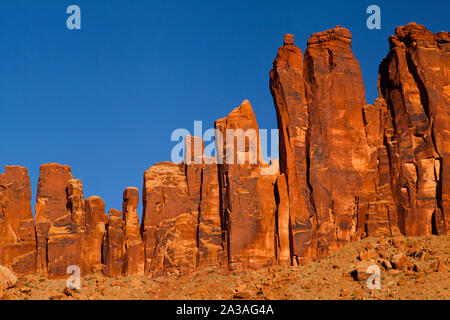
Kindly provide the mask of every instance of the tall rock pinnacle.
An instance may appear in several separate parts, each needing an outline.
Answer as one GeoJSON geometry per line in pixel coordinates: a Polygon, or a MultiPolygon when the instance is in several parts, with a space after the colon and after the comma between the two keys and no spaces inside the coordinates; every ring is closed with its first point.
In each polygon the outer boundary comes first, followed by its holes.
{"type": "Polygon", "coordinates": [[[289,229],[292,237],[292,253],[296,264],[300,262],[296,259],[309,260],[316,255],[312,251],[313,223],[313,209],[310,199],[310,189],[308,185],[308,149],[307,140],[309,119],[308,118],[308,107],[306,102],[305,85],[303,70],[303,56],[301,50],[294,44],[293,35],[285,35],[284,46],[279,48],[277,56],[273,63],[273,68],[270,73],[270,88],[276,108],[279,132],[280,172],[285,175],[287,187],[286,191],[289,198],[288,208],[291,224],[289,229]]]}
{"type": "Polygon", "coordinates": [[[143,211],[141,226],[138,218],[139,190],[129,186],[123,193],[122,212],[112,209],[106,215],[104,201],[96,195],[85,200],[82,181],[72,178],[71,167],[53,163],[41,165],[37,192],[35,222],[31,209],[31,188],[27,169],[8,165],[0,176],[0,263],[20,274],[40,273],[52,278],[66,278],[67,266],[78,265],[82,275],[102,272],[109,277],[124,276],[186,274],[197,268],[212,267],[246,270],[277,264],[295,266],[318,259],[349,243],[366,237],[447,235],[450,229],[450,34],[446,32],[432,33],[423,26],[411,23],[397,29],[389,39],[390,51],[380,65],[378,82],[379,96],[373,104],[366,104],[361,69],[351,49],[351,31],[339,26],[310,36],[304,56],[296,45],[292,34],[286,34],[270,73],[270,87],[276,111],[279,131],[279,159],[267,164],[263,156],[258,124],[250,102],[245,100],[225,117],[215,121],[215,156],[206,157],[202,137],[185,136],[184,162],[178,163],[164,162],[155,164],[145,171],[142,195],[143,211]]]}
{"type": "Polygon", "coordinates": [[[380,66],[379,90],[393,116],[393,130],[388,137],[388,147],[392,171],[391,177],[395,198],[400,210],[400,227],[402,232],[409,236],[420,236],[432,234],[445,234],[449,232],[450,218],[450,141],[450,44],[450,32],[441,32],[434,34],[421,25],[411,23],[406,26],[396,28],[396,34],[389,39],[391,50],[380,66]]]}
{"type": "Polygon", "coordinates": [[[5,166],[5,173],[0,175],[0,265],[4,265],[10,267],[15,273],[22,274],[29,274],[36,272],[36,242],[34,222],[30,201],[31,199],[31,189],[29,176],[26,168],[15,166],[5,166]]]}

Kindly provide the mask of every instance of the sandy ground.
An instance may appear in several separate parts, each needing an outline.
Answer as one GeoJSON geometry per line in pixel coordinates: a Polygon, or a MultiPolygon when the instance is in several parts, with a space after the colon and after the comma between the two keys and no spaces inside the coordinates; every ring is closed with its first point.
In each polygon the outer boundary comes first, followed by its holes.
{"type": "Polygon", "coordinates": [[[314,263],[298,267],[272,267],[254,271],[233,272],[217,269],[207,268],[193,272],[187,275],[152,278],[140,277],[107,278],[100,275],[90,275],[82,278],[80,291],[66,289],[66,280],[49,280],[37,274],[20,278],[16,286],[7,290],[2,299],[36,300],[89,299],[113,300],[118,299],[186,299],[190,300],[217,299],[237,300],[310,299],[429,299],[450,300],[450,281],[448,271],[450,267],[450,236],[431,236],[419,238],[396,237],[392,238],[369,238],[349,245],[314,263]],[[380,269],[380,289],[369,289],[367,283],[369,275],[365,272],[369,265],[377,265],[380,269]]]}

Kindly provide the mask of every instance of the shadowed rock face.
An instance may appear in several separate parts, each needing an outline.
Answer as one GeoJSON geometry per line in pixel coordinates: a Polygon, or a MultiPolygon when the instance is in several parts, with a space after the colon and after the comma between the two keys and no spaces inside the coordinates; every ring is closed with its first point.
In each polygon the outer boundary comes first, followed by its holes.
{"type": "Polygon", "coordinates": [[[373,105],[366,105],[363,109],[363,114],[365,126],[365,130],[369,151],[369,159],[368,183],[373,184],[376,189],[361,194],[358,204],[358,221],[356,234],[352,237],[357,240],[364,236],[387,236],[400,234],[398,214],[397,206],[393,197],[390,182],[390,171],[389,158],[384,138],[392,132],[392,119],[387,107],[384,99],[378,98],[373,105]]]}
{"type": "MultiPolygon", "coordinates": [[[[280,172],[285,175],[286,185],[286,192],[289,199],[283,210],[288,212],[290,218],[289,233],[292,238],[292,252],[295,262],[298,263],[297,257],[308,259],[314,257],[314,252],[311,252],[314,220],[312,219],[314,212],[310,199],[310,188],[308,184],[308,165],[309,158],[307,154],[308,150],[307,139],[309,125],[308,108],[306,100],[305,83],[303,75],[303,56],[301,50],[296,46],[292,35],[286,35],[283,47],[279,48],[277,56],[273,63],[273,68],[270,73],[270,87],[276,108],[279,132],[280,172]]],[[[285,182],[280,182],[281,187],[285,182]]]]}
{"type": "Polygon", "coordinates": [[[35,234],[34,221],[30,203],[31,195],[30,179],[26,168],[15,166],[5,166],[5,173],[0,175],[0,264],[8,267],[18,274],[29,274],[36,271],[36,239],[35,234]]]}
{"type": "Polygon", "coordinates": [[[373,105],[366,104],[360,67],[351,50],[351,34],[347,29],[340,27],[311,35],[304,55],[294,44],[294,36],[287,34],[270,71],[270,87],[278,119],[280,160],[269,165],[263,160],[257,121],[249,101],[245,101],[227,116],[215,122],[216,156],[206,157],[203,140],[199,137],[185,136],[185,160],[179,164],[164,162],[154,165],[144,173],[142,222],[140,226],[137,211],[139,200],[139,189],[130,187],[123,192],[123,213],[113,209],[106,215],[104,202],[97,195],[84,200],[82,181],[73,179],[70,167],[57,164],[41,165],[36,204],[35,226],[30,206],[31,195],[29,179],[26,168],[7,166],[4,174],[0,175],[0,262],[20,274],[40,272],[52,277],[66,277],[67,266],[78,265],[82,274],[101,272],[108,276],[157,275],[186,273],[195,268],[210,266],[249,269],[275,264],[296,265],[315,260],[352,241],[371,236],[449,234],[450,177],[450,36],[448,32],[432,33],[422,26],[412,23],[396,29],[396,34],[390,38],[390,51],[379,67],[379,97],[373,105]]]}
{"type": "Polygon", "coordinates": [[[38,188],[36,207],[37,262],[38,271],[45,273],[50,277],[66,277],[67,268],[72,265],[79,266],[82,273],[101,272],[103,268],[102,245],[105,234],[105,226],[108,222],[108,216],[104,213],[105,207],[103,201],[98,197],[92,197],[84,201],[82,181],[73,179],[70,167],[57,164],[46,164],[41,166],[38,188]]]}
{"type": "Polygon", "coordinates": [[[108,276],[123,276],[144,275],[144,244],[140,235],[139,224],[139,219],[137,213],[137,208],[139,201],[139,192],[137,188],[131,187],[127,187],[123,194],[123,220],[122,213],[112,208],[109,212],[109,218],[104,238],[103,249],[104,274],[108,276]]]}
{"type": "Polygon", "coordinates": [[[280,265],[289,265],[291,262],[290,241],[291,233],[290,229],[291,227],[290,223],[289,208],[289,194],[287,188],[288,188],[285,174],[280,174],[276,181],[276,185],[275,194],[277,207],[276,218],[276,233],[277,255],[277,259],[280,265]]]}
{"type": "Polygon", "coordinates": [[[396,202],[399,208],[400,229],[405,235],[414,236],[448,233],[450,189],[448,181],[450,177],[450,63],[450,54],[449,50],[450,36],[448,32],[432,33],[423,26],[411,23],[406,26],[396,28],[396,34],[389,39],[391,50],[380,66],[379,89],[393,117],[393,127],[388,136],[388,150],[391,161],[391,179],[396,202]]]}

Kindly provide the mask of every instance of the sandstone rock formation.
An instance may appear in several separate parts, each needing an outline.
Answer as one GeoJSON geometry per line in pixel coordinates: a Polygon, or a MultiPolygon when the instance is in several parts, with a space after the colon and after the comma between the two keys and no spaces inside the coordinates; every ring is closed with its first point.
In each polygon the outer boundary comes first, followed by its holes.
{"type": "MultiPolygon", "coordinates": [[[[390,51],[379,67],[379,96],[373,104],[366,104],[360,65],[352,53],[350,30],[340,27],[311,35],[304,55],[294,43],[294,35],[287,34],[270,71],[270,88],[275,106],[279,130],[279,161],[264,162],[258,125],[250,102],[246,100],[227,116],[215,122],[215,156],[206,156],[202,137],[185,136],[184,162],[178,164],[167,162],[157,163],[145,171],[142,196],[143,212],[141,226],[138,218],[139,190],[130,186],[123,193],[122,213],[112,208],[106,216],[104,202],[97,195],[84,200],[82,180],[73,179],[70,167],[57,164],[41,165],[36,204],[35,226],[30,204],[31,194],[29,177],[25,168],[7,166],[0,178],[0,263],[20,274],[39,272],[52,277],[66,277],[67,266],[78,265],[82,274],[102,272],[108,276],[181,274],[200,267],[227,267],[234,270],[256,268],[276,264],[293,266],[315,260],[348,243],[370,236],[416,236],[449,234],[450,219],[450,36],[448,32],[432,33],[423,26],[412,23],[396,29],[396,34],[390,38],[390,51]]],[[[403,259],[384,259],[384,265],[398,267],[403,259]]],[[[366,261],[371,258],[362,252],[359,259],[366,261]]]]}
{"type": "Polygon", "coordinates": [[[41,166],[38,188],[36,207],[37,267],[38,271],[45,273],[50,277],[66,277],[68,266],[75,265],[80,267],[82,273],[100,272],[103,268],[102,253],[102,244],[105,233],[105,226],[109,220],[104,213],[104,203],[99,197],[92,197],[84,201],[82,181],[73,179],[70,166],[51,163],[41,166]]]}
{"type": "Polygon", "coordinates": [[[13,272],[6,267],[2,265],[0,265],[0,298],[3,294],[4,290],[5,290],[14,286],[18,282],[18,278],[17,277],[13,272]]]}
{"type": "Polygon", "coordinates": [[[123,192],[123,218],[125,227],[124,231],[125,241],[125,252],[123,270],[123,274],[128,276],[131,275],[143,275],[144,273],[145,258],[144,245],[140,233],[139,219],[137,209],[139,202],[139,192],[137,188],[129,187],[123,192]]]}
{"type": "Polygon", "coordinates": [[[268,166],[263,161],[259,138],[259,129],[250,103],[246,100],[237,108],[224,118],[215,121],[215,128],[221,133],[216,136],[218,158],[223,160],[219,165],[219,182],[222,189],[221,194],[221,215],[223,219],[224,230],[227,244],[228,262],[232,269],[254,268],[272,264],[275,259],[275,214],[276,208],[274,190],[274,184],[278,173],[267,175],[261,174],[263,168],[268,166]]]}
{"type": "Polygon", "coordinates": [[[366,183],[369,170],[369,157],[362,110],[365,105],[364,90],[360,68],[351,50],[351,34],[347,29],[339,27],[313,35],[309,38],[303,65],[301,52],[294,44],[291,36],[286,37],[284,46],[280,48],[271,73],[271,89],[276,107],[280,132],[280,151],[281,171],[287,178],[292,226],[294,259],[300,263],[325,255],[329,251],[349,242],[356,230],[358,211],[364,193],[369,192],[372,187],[366,183]]]}
{"type": "Polygon", "coordinates": [[[369,162],[367,142],[365,134],[362,109],[365,104],[364,89],[360,67],[351,50],[351,34],[347,29],[340,27],[310,36],[305,54],[304,71],[309,118],[308,146],[309,182],[312,193],[311,199],[315,212],[317,224],[317,256],[323,256],[329,251],[348,243],[356,229],[357,206],[361,204],[361,194],[367,192],[371,186],[365,185],[369,162]]]}
{"type": "Polygon", "coordinates": [[[0,175],[0,264],[10,268],[15,272],[19,274],[29,274],[36,271],[36,241],[33,215],[30,202],[31,198],[31,189],[29,176],[26,168],[15,166],[5,166],[5,173],[0,175]]]}
{"type": "Polygon", "coordinates": [[[196,267],[197,253],[197,237],[198,209],[190,198],[186,181],[185,169],[183,164],[174,164],[169,162],[157,163],[144,173],[143,201],[144,209],[141,230],[145,247],[145,273],[155,275],[178,272],[196,267]]]}
{"type": "Polygon", "coordinates": [[[227,264],[227,256],[225,250],[225,240],[223,237],[222,226],[223,222],[221,218],[220,203],[220,188],[218,176],[218,167],[215,159],[209,159],[207,164],[203,165],[202,170],[201,199],[199,211],[198,240],[198,267],[225,265],[227,264]]]}
{"type": "Polygon", "coordinates": [[[37,195],[37,200],[35,208],[36,214],[37,256],[37,270],[46,273],[51,277],[56,277],[66,275],[67,267],[71,265],[81,265],[81,237],[72,221],[71,213],[68,209],[68,199],[67,192],[71,180],[73,179],[70,167],[57,164],[46,164],[41,166],[37,195]]]}
{"type": "Polygon", "coordinates": [[[121,276],[122,274],[124,262],[124,231],[122,217],[122,212],[118,211],[114,209],[108,211],[109,217],[107,228],[107,234],[105,238],[105,242],[103,246],[104,254],[103,253],[105,266],[104,273],[106,276],[113,277],[121,276]]]}
{"type": "Polygon", "coordinates": [[[276,108],[279,133],[280,171],[285,177],[287,189],[282,191],[287,192],[289,200],[284,206],[290,218],[289,235],[292,239],[292,252],[294,263],[299,263],[298,259],[311,259],[316,255],[312,251],[313,238],[314,210],[310,198],[310,187],[308,183],[308,143],[307,139],[309,122],[303,71],[303,56],[301,51],[294,43],[293,35],[287,34],[284,40],[284,46],[279,48],[277,56],[273,63],[273,68],[270,73],[270,87],[276,108]]]}
{"type": "Polygon", "coordinates": [[[276,180],[275,191],[275,195],[277,208],[276,215],[276,224],[275,228],[276,232],[277,256],[277,259],[280,265],[289,265],[291,262],[291,255],[290,244],[291,234],[290,221],[289,198],[288,188],[285,174],[280,174],[276,180]]]}
{"type": "Polygon", "coordinates": [[[365,126],[365,130],[369,151],[369,160],[368,177],[375,187],[375,192],[371,190],[360,197],[365,201],[359,201],[357,230],[354,239],[357,240],[364,236],[382,236],[399,235],[397,206],[393,198],[390,182],[390,171],[389,158],[384,141],[384,132],[389,132],[392,128],[392,119],[390,114],[383,99],[378,98],[373,105],[366,105],[363,109],[363,115],[365,126]]]}
{"type": "Polygon", "coordinates": [[[405,235],[414,236],[449,233],[450,187],[448,182],[450,171],[450,55],[449,47],[450,37],[449,32],[432,33],[423,26],[411,23],[406,26],[396,28],[396,35],[389,38],[391,50],[380,66],[379,87],[380,94],[386,101],[393,120],[392,132],[386,135],[389,155],[391,162],[391,177],[395,199],[399,209],[400,229],[405,235]]]}
{"type": "MultiPolygon", "coordinates": [[[[97,273],[103,271],[102,246],[106,234],[106,226],[108,223],[108,217],[105,213],[105,205],[102,199],[97,196],[86,198],[86,233],[83,239],[82,253],[83,261],[87,269],[87,273],[97,273]]],[[[114,228],[114,216],[111,222],[112,222],[114,228]]]]}
{"type": "Polygon", "coordinates": [[[442,164],[447,156],[449,101],[446,92],[449,82],[448,33],[442,32],[434,35],[423,27],[413,23],[396,29],[396,36],[390,37],[391,51],[380,67],[380,96],[373,105],[365,105],[363,82],[359,66],[351,51],[351,33],[346,29],[340,27],[310,36],[303,62],[301,51],[293,43],[293,35],[285,35],[285,45],[280,48],[270,75],[270,85],[275,104],[280,132],[280,172],[285,175],[289,202],[277,211],[282,212],[288,208],[290,219],[289,231],[292,236],[292,257],[299,262],[315,259],[348,242],[366,236],[385,236],[401,234],[416,236],[431,234],[444,234],[448,231],[445,212],[448,194],[442,181],[447,169],[442,164]]]}

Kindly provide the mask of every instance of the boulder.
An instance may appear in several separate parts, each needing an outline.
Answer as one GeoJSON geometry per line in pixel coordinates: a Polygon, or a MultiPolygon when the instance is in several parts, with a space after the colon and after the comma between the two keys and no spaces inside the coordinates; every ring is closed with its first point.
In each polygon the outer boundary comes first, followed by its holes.
{"type": "Polygon", "coordinates": [[[11,270],[4,266],[0,265],[0,296],[2,296],[3,292],[7,289],[12,287],[15,286],[18,281],[17,277],[11,270]]]}

